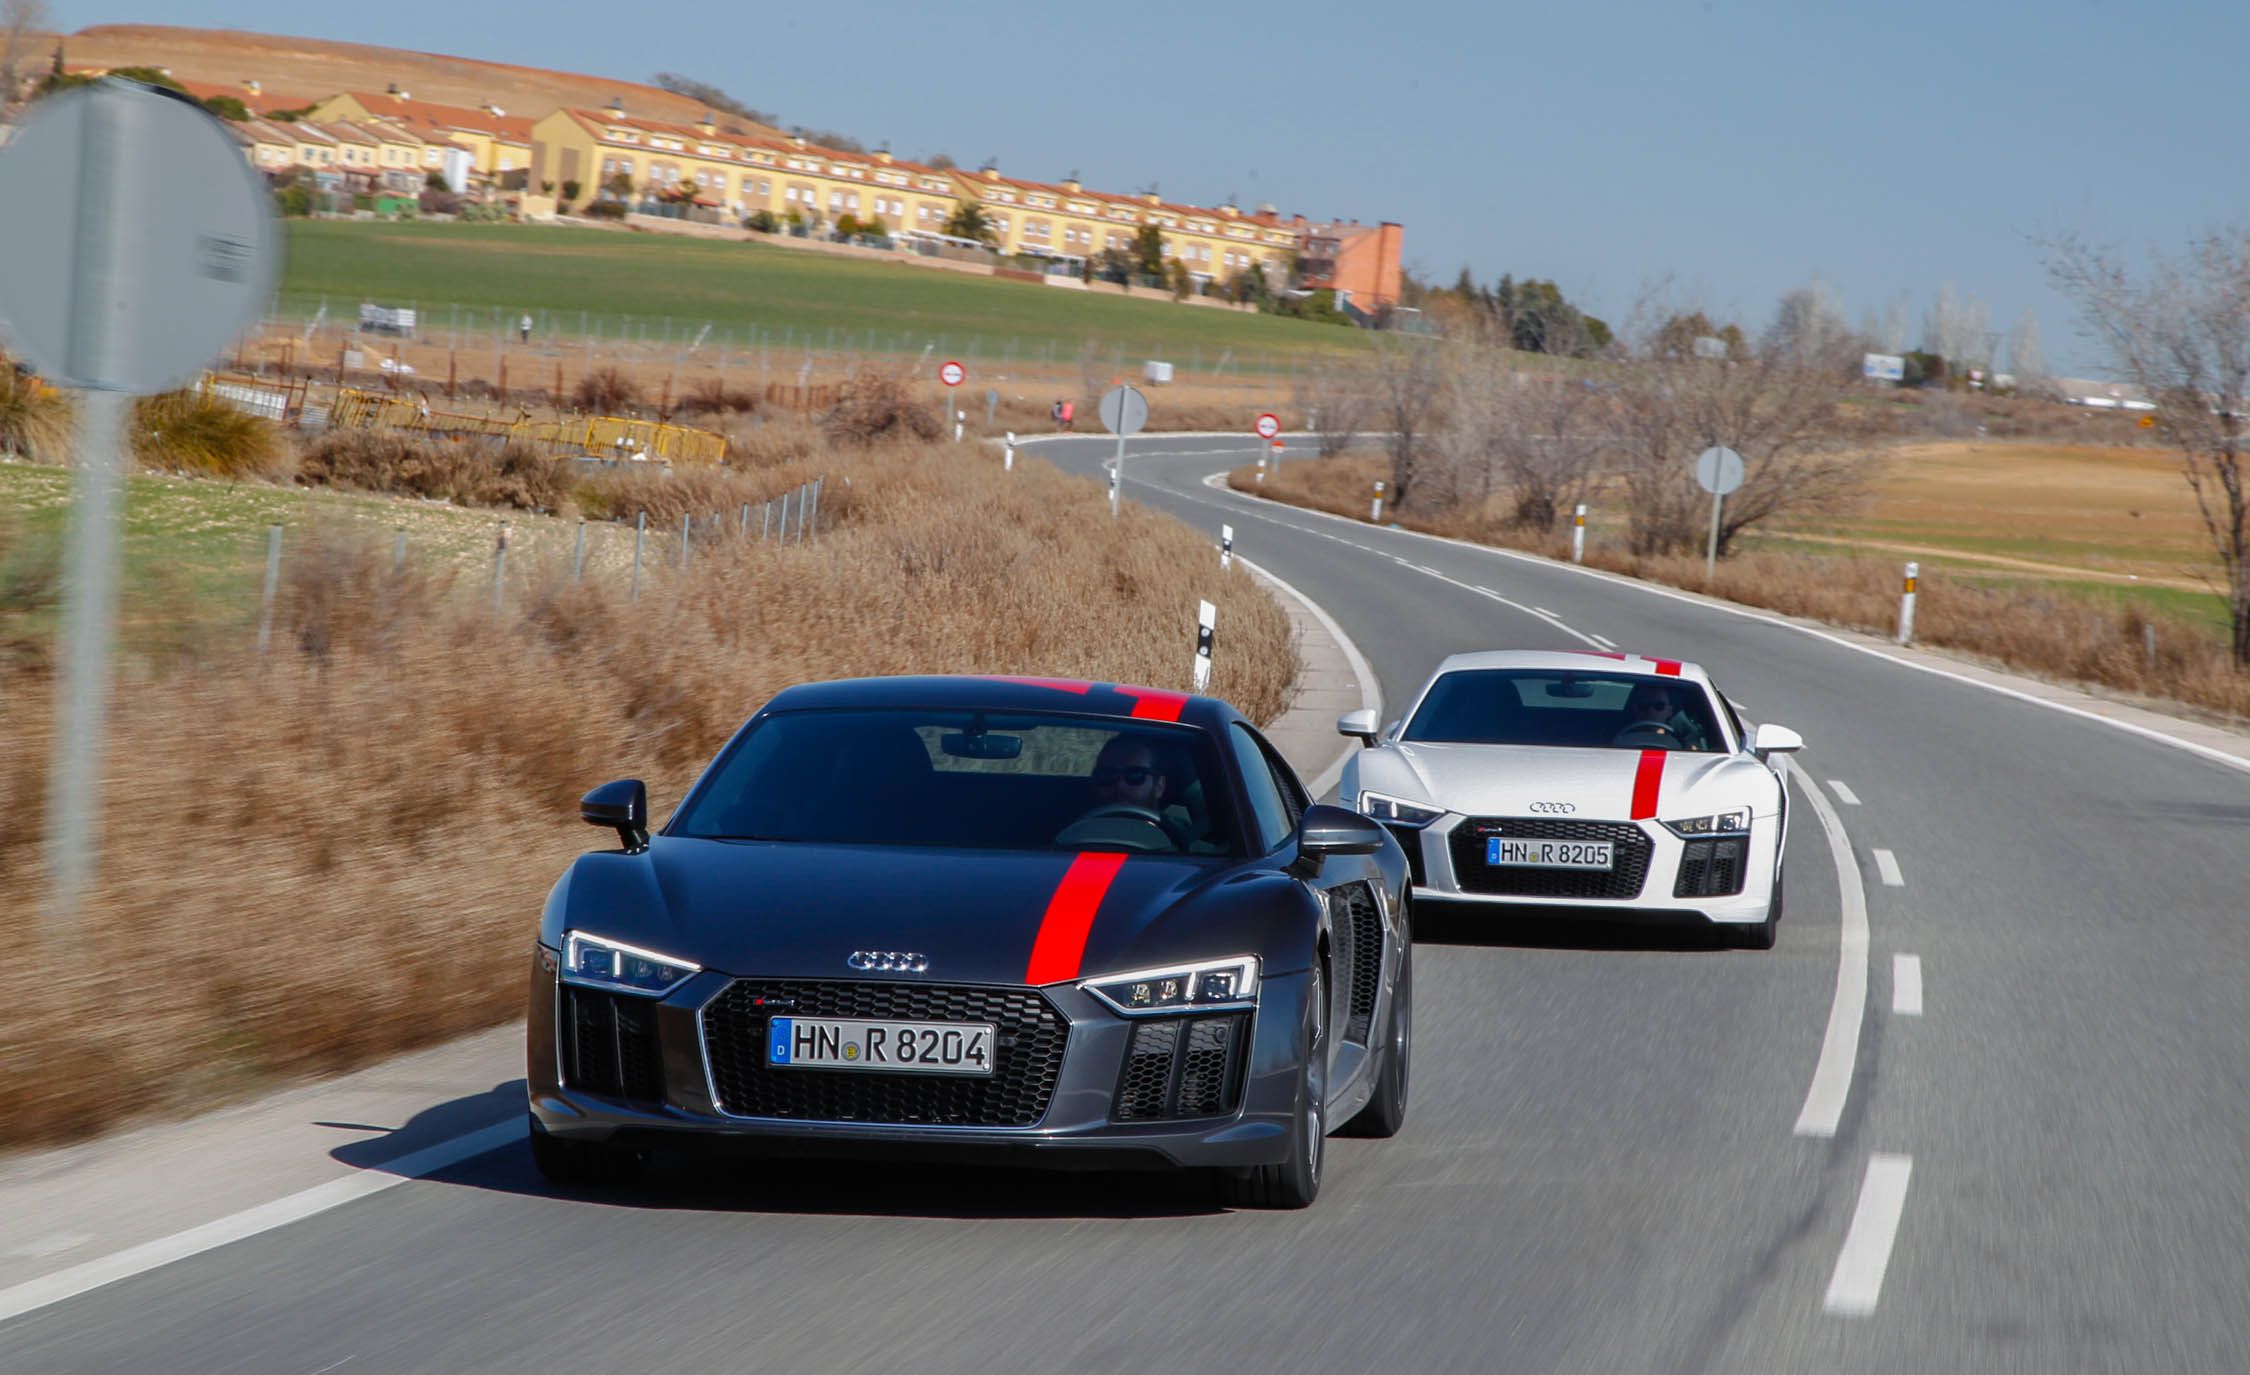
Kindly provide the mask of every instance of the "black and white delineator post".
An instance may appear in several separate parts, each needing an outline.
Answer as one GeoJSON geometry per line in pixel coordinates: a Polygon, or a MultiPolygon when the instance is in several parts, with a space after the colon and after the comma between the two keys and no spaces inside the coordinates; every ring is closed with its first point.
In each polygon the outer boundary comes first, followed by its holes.
{"type": "Polygon", "coordinates": [[[1016,451],[1016,441],[1013,432],[1006,432],[1004,455],[1004,472],[1012,472],[1016,451]]]}
{"type": "Polygon", "coordinates": [[[1583,503],[1578,503],[1575,508],[1573,524],[1572,545],[1572,562],[1583,563],[1587,506],[1583,503]]]}
{"type": "Polygon", "coordinates": [[[1222,537],[1220,546],[1222,571],[1229,569],[1231,566],[1234,532],[1232,525],[1222,524],[1222,537]]]}
{"type": "Polygon", "coordinates": [[[1266,478],[1268,467],[1268,461],[1266,457],[1261,455],[1257,460],[1256,482],[1262,486],[1266,478]]]}
{"type": "Polygon", "coordinates": [[[1380,523],[1382,517],[1384,482],[1378,479],[1374,485],[1374,492],[1370,520],[1375,523],[1380,523]]]}
{"type": "Polygon", "coordinates": [[[118,516],[128,399],[180,386],[253,324],[268,299],[280,255],[271,197],[221,122],[194,105],[141,84],[110,80],[39,101],[0,156],[0,318],[12,349],[47,380],[80,389],[76,483],[61,590],[55,718],[46,803],[47,937],[59,942],[72,936],[79,901],[95,873],[117,592],[118,516]]]}
{"type": "Polygon", "coordinates": [[[1211,674],[1213,641],[1215,630],[1215,605],[1208,601],[1199,601],[1197,641],[1193,669],[1193,689],[1198,695],[1208,688],[1211,674]]]}
{"type": "Polygon", "coordinates": [[[1918,572],[1918,562],[1908,562],[1905,566],[1897,636],[1897,642],[1903,646],[1911,643],[1913,632],[1917,594],[1918,572]]]}

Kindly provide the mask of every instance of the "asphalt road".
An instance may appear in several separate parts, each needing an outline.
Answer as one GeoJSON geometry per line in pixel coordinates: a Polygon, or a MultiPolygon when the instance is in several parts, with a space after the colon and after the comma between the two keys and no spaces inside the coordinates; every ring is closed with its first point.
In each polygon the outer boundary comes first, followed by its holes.
{"type": "MultiPolygon", "coordinates": [[[[1764,622],[1556,567],[1246,501],[1198,480],[1253,453],[1252,442],[1161,438],[1135,444],[1125,491],[1211,531],[1231,521],[1239,551],[1323,604],[1375,665],[1394,713],[1439,656],[1458,649],[1583,645],[1572,633],[1707,665],[1750,717],[1803,731],[1800,784],[1819,788],[1849,839],[1847,886],[1811,805],[1792,816],[1789,912],[1774,952],[1730,951],[1681,937],[1444,922],[1418,948],[1415,1094],[1407,1130],[1393,1142],[1335,1141],[1322,1201],[1306,1214],[1221,1213],[1163,1181],[863,1167],[696,1167],[600,1203],[551,1196],[513,1148],[0,1324],[0,1371],[1003,1370],[1164,1368],[1444,1371],[2236,1371],[2250,1369],[2250,991],[2248,773],[1764,622]],[[1847,1099],[1833,1135],[1798,1134],[1839,977],[1847,887],[1866,894],[1869,982],[1847,1099]],[[1921,1010],[1896,1011],[1898,957],[1919,958],[1921,1010]]],[[[1089,474],[1108,444],[1085,439],[1040,451],[1089,474]]]]}

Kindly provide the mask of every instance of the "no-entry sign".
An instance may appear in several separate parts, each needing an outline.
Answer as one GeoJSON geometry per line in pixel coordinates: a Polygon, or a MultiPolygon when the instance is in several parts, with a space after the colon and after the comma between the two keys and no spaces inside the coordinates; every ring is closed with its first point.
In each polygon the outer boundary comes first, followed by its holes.
{"type": "Polygon", "coordinates": [[[939,373],[941,382],[949,388],[961,386],[966,376],[965,367],[960,362],[949,360],[942,364],[939,373]]]}
{"type": "Polygon", "coordinates": [[[1278,416],[1272,413],[1262,413],[1257,417],[1254,428],[1256,434],[1262,439],[1273,440],[1280,432],[1281,425],[1278,416]]]}

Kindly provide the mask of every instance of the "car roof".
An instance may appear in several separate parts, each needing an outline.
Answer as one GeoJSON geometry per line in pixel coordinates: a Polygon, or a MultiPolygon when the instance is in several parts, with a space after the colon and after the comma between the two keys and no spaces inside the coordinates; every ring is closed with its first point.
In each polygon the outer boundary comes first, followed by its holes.
{"type": "Polygon", "coordinates": [[[1233,707],[1218,699],[1142,686],[1069,679],[992,675],[912,675],[837,680],[792,686],[779,693],[760,711],[895,707],[1063,712],[1185,724],[1215,730],[1240,717],[1233,707]]]}
{"type": "Polygon", "coordinates": [[[1574,670],[1685,679],[1709,687],[1711,680],[1700,665],[1687,661],[1658,658],[1615,651],[1585,650],[1496,650],[1453,654],[1441,662],[1433,673],[1432,678],[1457,670],[1506,669],[1564,671],[1574,670]]]}

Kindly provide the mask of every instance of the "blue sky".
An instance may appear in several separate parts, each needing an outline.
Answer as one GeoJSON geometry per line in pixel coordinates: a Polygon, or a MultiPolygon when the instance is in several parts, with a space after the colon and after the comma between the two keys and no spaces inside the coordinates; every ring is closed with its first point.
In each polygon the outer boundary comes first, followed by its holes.
{"type": "Polygon", "coordinates": [[[840,130],[911,156],[945,150],[969,166],[993,156],[1008,173],[1134,190],[1156,181],[1169,199],[1274,203],[1283,213],[1403,221],[1408,266],[1447,283],[1466,262],[1483,281],[1508,273],[1555,278],[1573,298],[1616,321],[1653,282],[1755,329],[1781,292],[1818,274],[1837,291],[1851,320],[1910,292],[1916,333],[1940,282],[1988,302],[1996,331],[2035,311],[2051,366],[2092,366],[2028,236],[2069,230],[2128,249],[2175,248],[2201,229],[2242,221],[2250,184],[2239,153],[2250,8],[2241,1],[2132,7],[2057,0],[2037,5],[1612,0],[1608,3],[1234,4],[1114,6],[1098,23],[1035,7],[869,0],[811,6],[596,0],[400,0],[342,5],[309,0],[50,0],[59,27],[158,21],[366,42],[645,80],[660,69],[696,76],[790,122],[840,130]]]}

